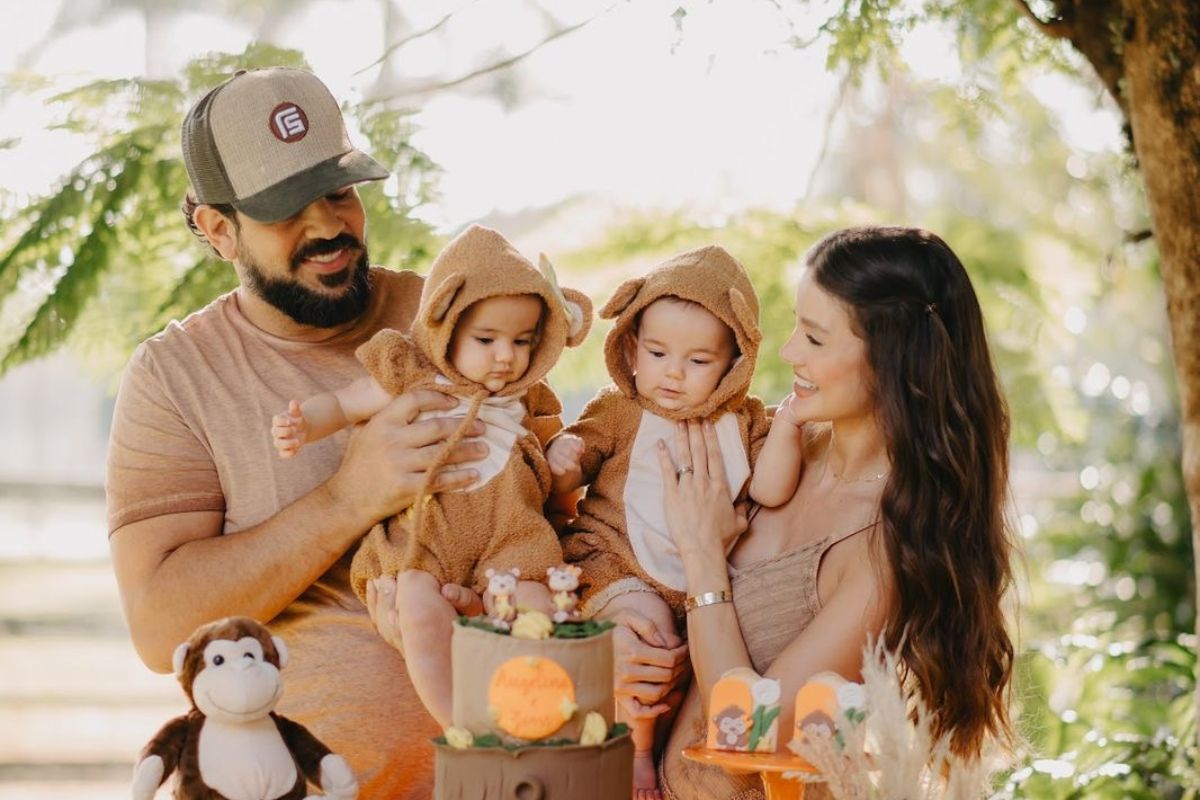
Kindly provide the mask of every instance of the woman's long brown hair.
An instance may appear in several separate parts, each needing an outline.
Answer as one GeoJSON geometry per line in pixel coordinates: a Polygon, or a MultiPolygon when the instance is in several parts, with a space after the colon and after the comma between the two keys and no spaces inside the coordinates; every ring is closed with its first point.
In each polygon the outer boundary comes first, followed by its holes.
{"type": "Polygon", "coordinates": [[[886,645],[899,652],[907,681],[918,688],[933,715],[935,733],[949,735],[955,752],[974,756],[989,737],[1009,743],[1013,734],[1007,708],[1014,653],[1001,602],[1012,581],[1012,543],[1004,512],[1008,481],[1009,415],[990,355],[978,300],[963,265],[944,241],[925,230],[894,227],[860,227],[835,232],[815,244],[806,258],[818,286],[848,305],[857,333],[864,340],[877,403],[876,411],[892,465],[881,499],[882,542],[893,581],[892,602],[884,632],[886,645]]]}

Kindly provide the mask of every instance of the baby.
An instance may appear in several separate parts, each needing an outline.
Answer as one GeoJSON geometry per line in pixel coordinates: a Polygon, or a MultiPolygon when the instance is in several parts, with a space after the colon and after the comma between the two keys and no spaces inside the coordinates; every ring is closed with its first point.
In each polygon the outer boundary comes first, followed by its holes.
{"type": "Polygon", "coordinates": [[[552,484],[542,445],[562,427],[560,402],[543,379],[565,347],[581,344],[591,323],[591,303],[582,293],[558,287],[551,265],[543,258],[540,272],[496,231],[474,225],[451,242],[437,257],[425,282],[411,336],[394,330],[381,331],[355,353],[370,374],[339,390],[290,403],[288,411],[273,418],[275,447],[286,458],[302,446],[370,417],[388,405],[397,394],[416,388],[432,388],[460,399],[457,409],[436,414],[463,418],[460,434],[476,417],[484,423],[488,457],[472,465],[481,476],[468,488],[419,499],[412,509],[377,524],[362,540],[351,564],[351,582],[358,596],[365,599],[367,582],[384,575],[396,575],[398,622],[411,681],[427,709],[444,726],[449,724],[451,701],[450,638],[456,611],[440,594],[443,583],[463,584],[484,596],[489,576],[515,568],[534,581],[520,581],[520,602],[550,613],[554,609],[546,585],[535,581],[563,559],[557,536],[542,512],[552,484]]]}
{"type": "MultiPolygon", "coordinates": [[[[589,486],[563,542],[566,560],[583,568],[582,613],[612,618],[629,609],[651,620],[659,634],[658,646],[678,647],[687,586],[680,556],[667,528],[663,500],[663,481],[656,448],[660,439],[669,446],[675,464],[676,427],[682,420],[704,420],[714,424],[732,494],[739,497],[757,460],[749,496],[774,506],[786,501],[795,487],[795,475],[789,477],[757,457],[767,441],[770,425],[761,400],[747,395],[760,339],[757,298],[744,268],[720,246],[708,246],[677,255],[641,278],[623,283],[599,314],[617,320],[605,341],[606,363],[615,385],[602,389],[574,423],[553,439],[547,451],[556,494],[589,486]]],[[[652,750],[656,715],[663,712],[623,696],[620,710],[631,725],[635,748],[634,781],[640,798],[657,796],[652,750]]]]}

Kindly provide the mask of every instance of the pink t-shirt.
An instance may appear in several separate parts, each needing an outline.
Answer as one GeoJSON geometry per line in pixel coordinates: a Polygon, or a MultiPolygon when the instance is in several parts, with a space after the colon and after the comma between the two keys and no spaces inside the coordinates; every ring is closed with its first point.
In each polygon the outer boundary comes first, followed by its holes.
{"type": "MultiPolygon", "coordinates": [[[[408,331],[416,312],[423,279],[414,273],[374,268],[371,306],[355,326],[320,344],[293,342],[262,332],[243,316],[231,292],[180,322],[173,322],[138,348],[125,371],[114,414],[107,471],[108,531],[138,521],[182,512],[223,511],[225,535],[259,524],[327,480],[338,467],[349,435],[345,431],[305,447],[300,457],[280,460],[271,441],[270,419],[292,399],[333,390],[367,374],[353,351],[383,327],[408,331]]],[[[346,757],[360,780],[360,798],[428,798],[432,792],[432,748],[428,740],[440,732],[411,687],[402,657],[377,634],[364,608],[349,588],[348,574],[353,548],[269,625],[286,642],[291,657],[284,672],[285,692],[276,711],[306,726],[332,750],[346,757]]]]}

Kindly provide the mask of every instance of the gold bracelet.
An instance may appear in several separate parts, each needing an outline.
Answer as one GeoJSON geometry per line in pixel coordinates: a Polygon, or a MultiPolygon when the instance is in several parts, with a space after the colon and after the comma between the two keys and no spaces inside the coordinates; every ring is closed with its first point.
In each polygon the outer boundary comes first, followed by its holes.
{"type": "Polygon", "coordinates": [[[725,591],[707,592],[687,597],[684,605],[685,609],[685,613],[689,613],[695,609],[705,606],[722,603],[731,603],[733,600],[732,593],[725,591]]]}

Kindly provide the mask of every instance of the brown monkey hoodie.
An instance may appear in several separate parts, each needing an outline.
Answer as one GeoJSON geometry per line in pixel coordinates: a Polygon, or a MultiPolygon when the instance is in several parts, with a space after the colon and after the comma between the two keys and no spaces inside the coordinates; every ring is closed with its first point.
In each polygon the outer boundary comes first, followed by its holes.
{"type": "Polygon", "coordinates": [[[561,427],[561,404],[544,379],[564,348],[582,343],[591,325],[591,300],[576,290],[559,288],[551,263],[543,256],[539,270],[498,232],[475,224],[451,241],[436,259],[426,280],[411,335],[393,330],[382,330],[356,352],[358,357],[381,387],[395,395],[416,388],[432,388],[460,399],[457,409],[424,416],[452,416],[464,419],[463,427],[476,416],[485,422],[489,455],[477,465],[481,477],[467,489],[426,496],[419,515],[410,510],[377,524],[362,541],[351,565],[351,584],[359,597],[364,599],[368,580],[410,569],[426,570],[441,582],[461,583],[481,593],[486,586],[485,569],[520,568],[521,576],[540,581],[563,558],[556,534],[542,512],[552,482],[542,447],[561,427]],[[482,385],[466,379],[450,361],[450,346],[456,325],[472,304],[492,297],[525,294],[538,296],[543,304],[540,333],[525,374],[493,395],[482,385]]]}
{"type": "Polygon", "coordinates": [[[606,364],[615,384],[601,390],[582,412],[578,421],[563,431],[582,437],[586,447],[581,462],[587,492],[562,544],[567,561],[582,567],[583,613],[590,617],[621,593],[651,589],[666,599],[678,617],[682,617],[685,583],[680,556],[668,532],[663,507],[663,482],[655,444],[662,438],[674,452],[674,426],[679,419],[710,420],[716,427],[728,479],[735,496],[746,486],[751,467],[763,445],[770,424],[761,400],[748,395],[761,337],[757,296],[742,265],[721,247],[713,245],[692,250],[673,257],[643,277],[623,282],[599,314],[616,320],[605,341],[606,364]],[[636,334],[641,311],[663,297],[675,297],[702,305],[732,330],[740,353],[707,401],[694,409],[673,412],[638,394],[626,346],[627,338],[636,334]]]}

